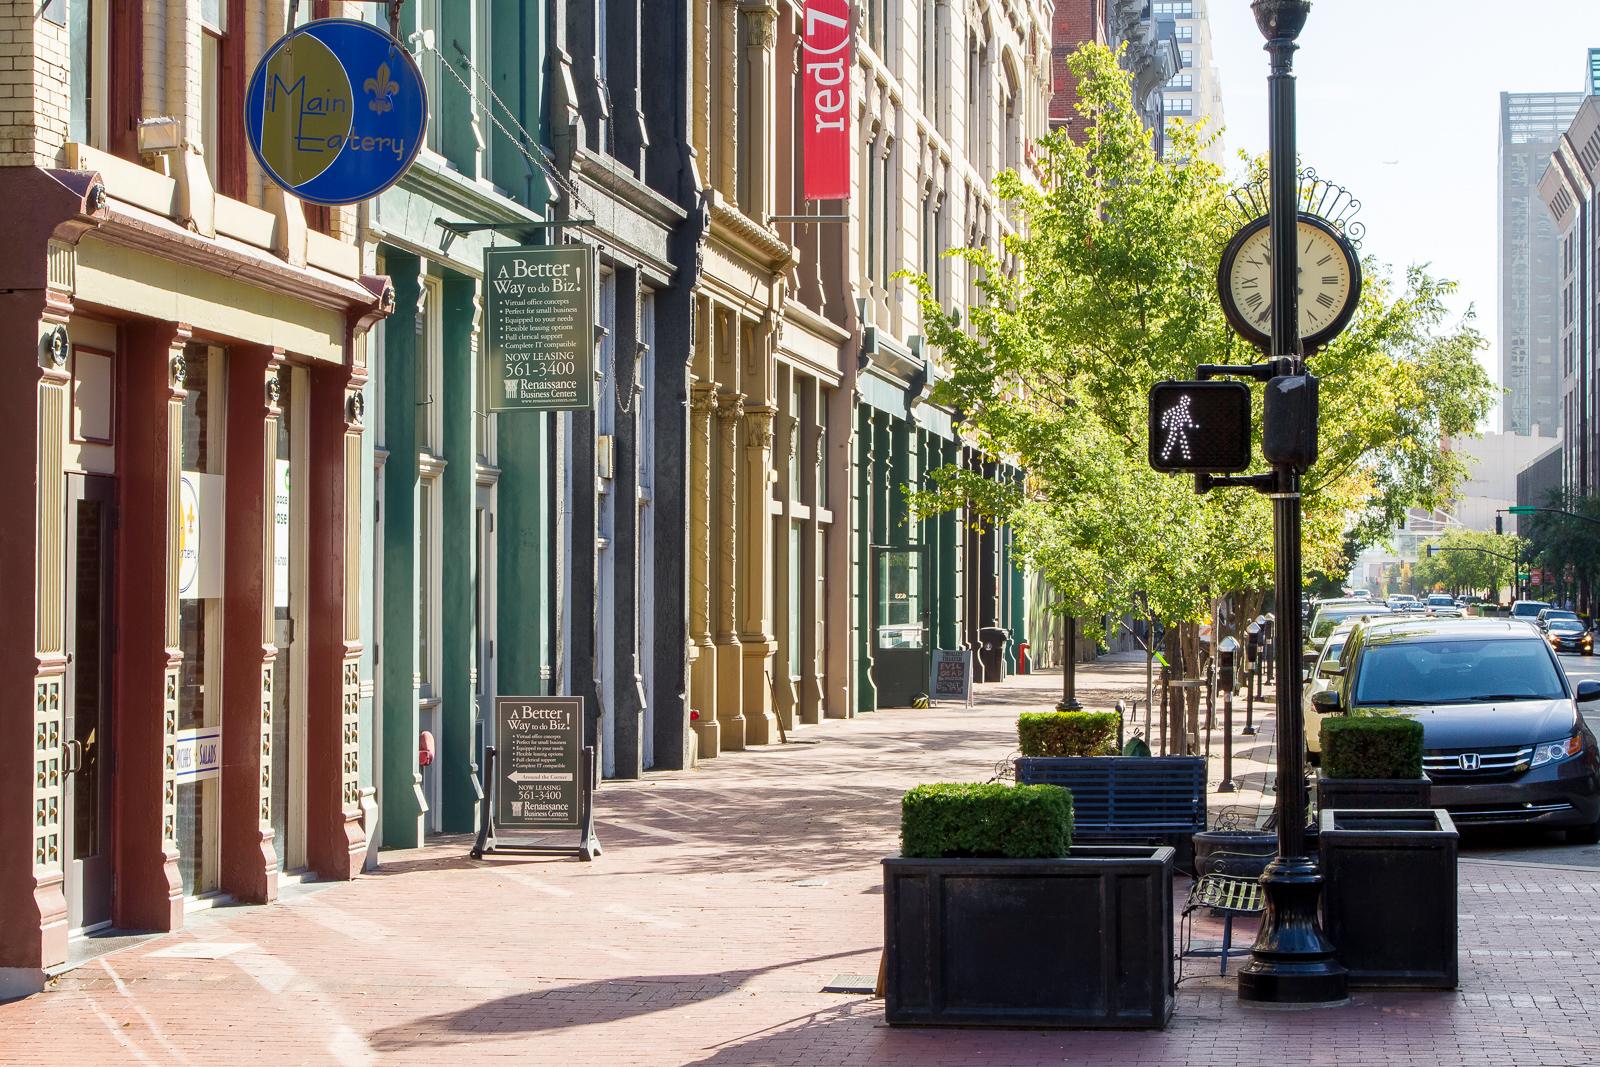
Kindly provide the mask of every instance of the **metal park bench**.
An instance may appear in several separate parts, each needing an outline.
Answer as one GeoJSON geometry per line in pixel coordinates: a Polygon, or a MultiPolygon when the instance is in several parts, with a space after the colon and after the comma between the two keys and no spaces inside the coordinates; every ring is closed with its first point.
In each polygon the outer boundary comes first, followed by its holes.
{"type": "Polygon", "coordinates": [[[1193,853],[1192,834],[1207,829],[1206,760],[1199,756],[1137,757],[1106,757],[1018,757],[1015,762],[1017,783],[1026,785],[1049,784],[1069,788],[1073,798],[1073,841],[1088,844],[1166,844],[1178,848],[1178,866],[1191,867],[1193,853]]]}

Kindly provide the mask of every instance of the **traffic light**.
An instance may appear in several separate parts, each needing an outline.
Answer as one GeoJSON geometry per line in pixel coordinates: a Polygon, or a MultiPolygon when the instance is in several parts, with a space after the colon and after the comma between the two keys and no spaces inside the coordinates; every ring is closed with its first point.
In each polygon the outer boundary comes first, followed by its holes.
{"type": "Polygon", "coordinates": [[[1498,535],[1503,535],[1503,516],[1496,514],[1495,519],[1495,533],[1498,535]]]}
{"type": "Polygon", "coordinates": [[[1245,471],[1251,462],[1251,393],[1246,383],[1230,381],[1172,381],[1155,384],[1149,395],[1149,460],[1153,470],[1171,472],[1227,474],[1245,471]]]}

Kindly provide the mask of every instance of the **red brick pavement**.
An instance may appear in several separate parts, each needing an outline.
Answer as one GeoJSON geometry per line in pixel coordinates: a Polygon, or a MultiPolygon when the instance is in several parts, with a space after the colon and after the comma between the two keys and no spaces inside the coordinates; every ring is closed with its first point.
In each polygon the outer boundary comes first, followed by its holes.
{"type": "Polygon", "coordinates": [[[1462,990],[1444,994],[1358,994],[1350,1007],[1288,1014],[1241,1008],[1231,979],[1212,975],[1183,982],[1175,1018],[1166,1032],[910,1031],[884,1027],[880,1000],[817,992],[836,973],[875,974],[883,936],[878,858],[895,850],[899,792],[918,781],[983,779],[1013,746],[1012,715],[1041,692],[988,688],[981,708],[890,711],[802,730],[801,743],[725,755],[695,770],[606,785],[597,799],[606,854],[591,865],[560,859],[469,859],[462,839],[386,856],[383,871],[262,908],[221,908],[195,917],[184,931],[114,952],[65,975],[45,994],[0,1006],[0,1064],[465,1064],[514,1059],[537,1064],[764,1065],[941,1064],[1578,1064],[1599,1062],[1600,872],[1471,862],[1462,864],[1462,990]],[[241,946],[213,961],[173,955],[195,945],[241,946]]]}

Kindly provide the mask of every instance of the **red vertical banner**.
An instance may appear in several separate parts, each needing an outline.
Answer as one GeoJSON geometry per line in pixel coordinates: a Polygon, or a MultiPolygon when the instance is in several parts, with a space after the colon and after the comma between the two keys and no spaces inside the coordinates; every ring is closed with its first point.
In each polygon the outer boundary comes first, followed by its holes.
{"type": "Polygon", "coordinates": [[[807,201],[850,197],[850,90],[852,69],[850,11],[848,0],[806,0],[803,45],[804,196],[807,201]]]}

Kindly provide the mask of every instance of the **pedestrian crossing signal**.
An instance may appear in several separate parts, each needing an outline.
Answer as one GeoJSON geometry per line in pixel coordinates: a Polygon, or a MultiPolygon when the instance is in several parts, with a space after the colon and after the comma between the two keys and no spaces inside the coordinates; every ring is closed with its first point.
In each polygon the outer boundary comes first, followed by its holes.
{"type": "Polygon", "coordinates": [[[1247,470],[1251,461],[1251,393],[1246,383],[1234,381],[1172,381],[1155,384],[1149,395],[1149,460],[1153,469],[1163,472],[1230,474],[1247,470]]]}

